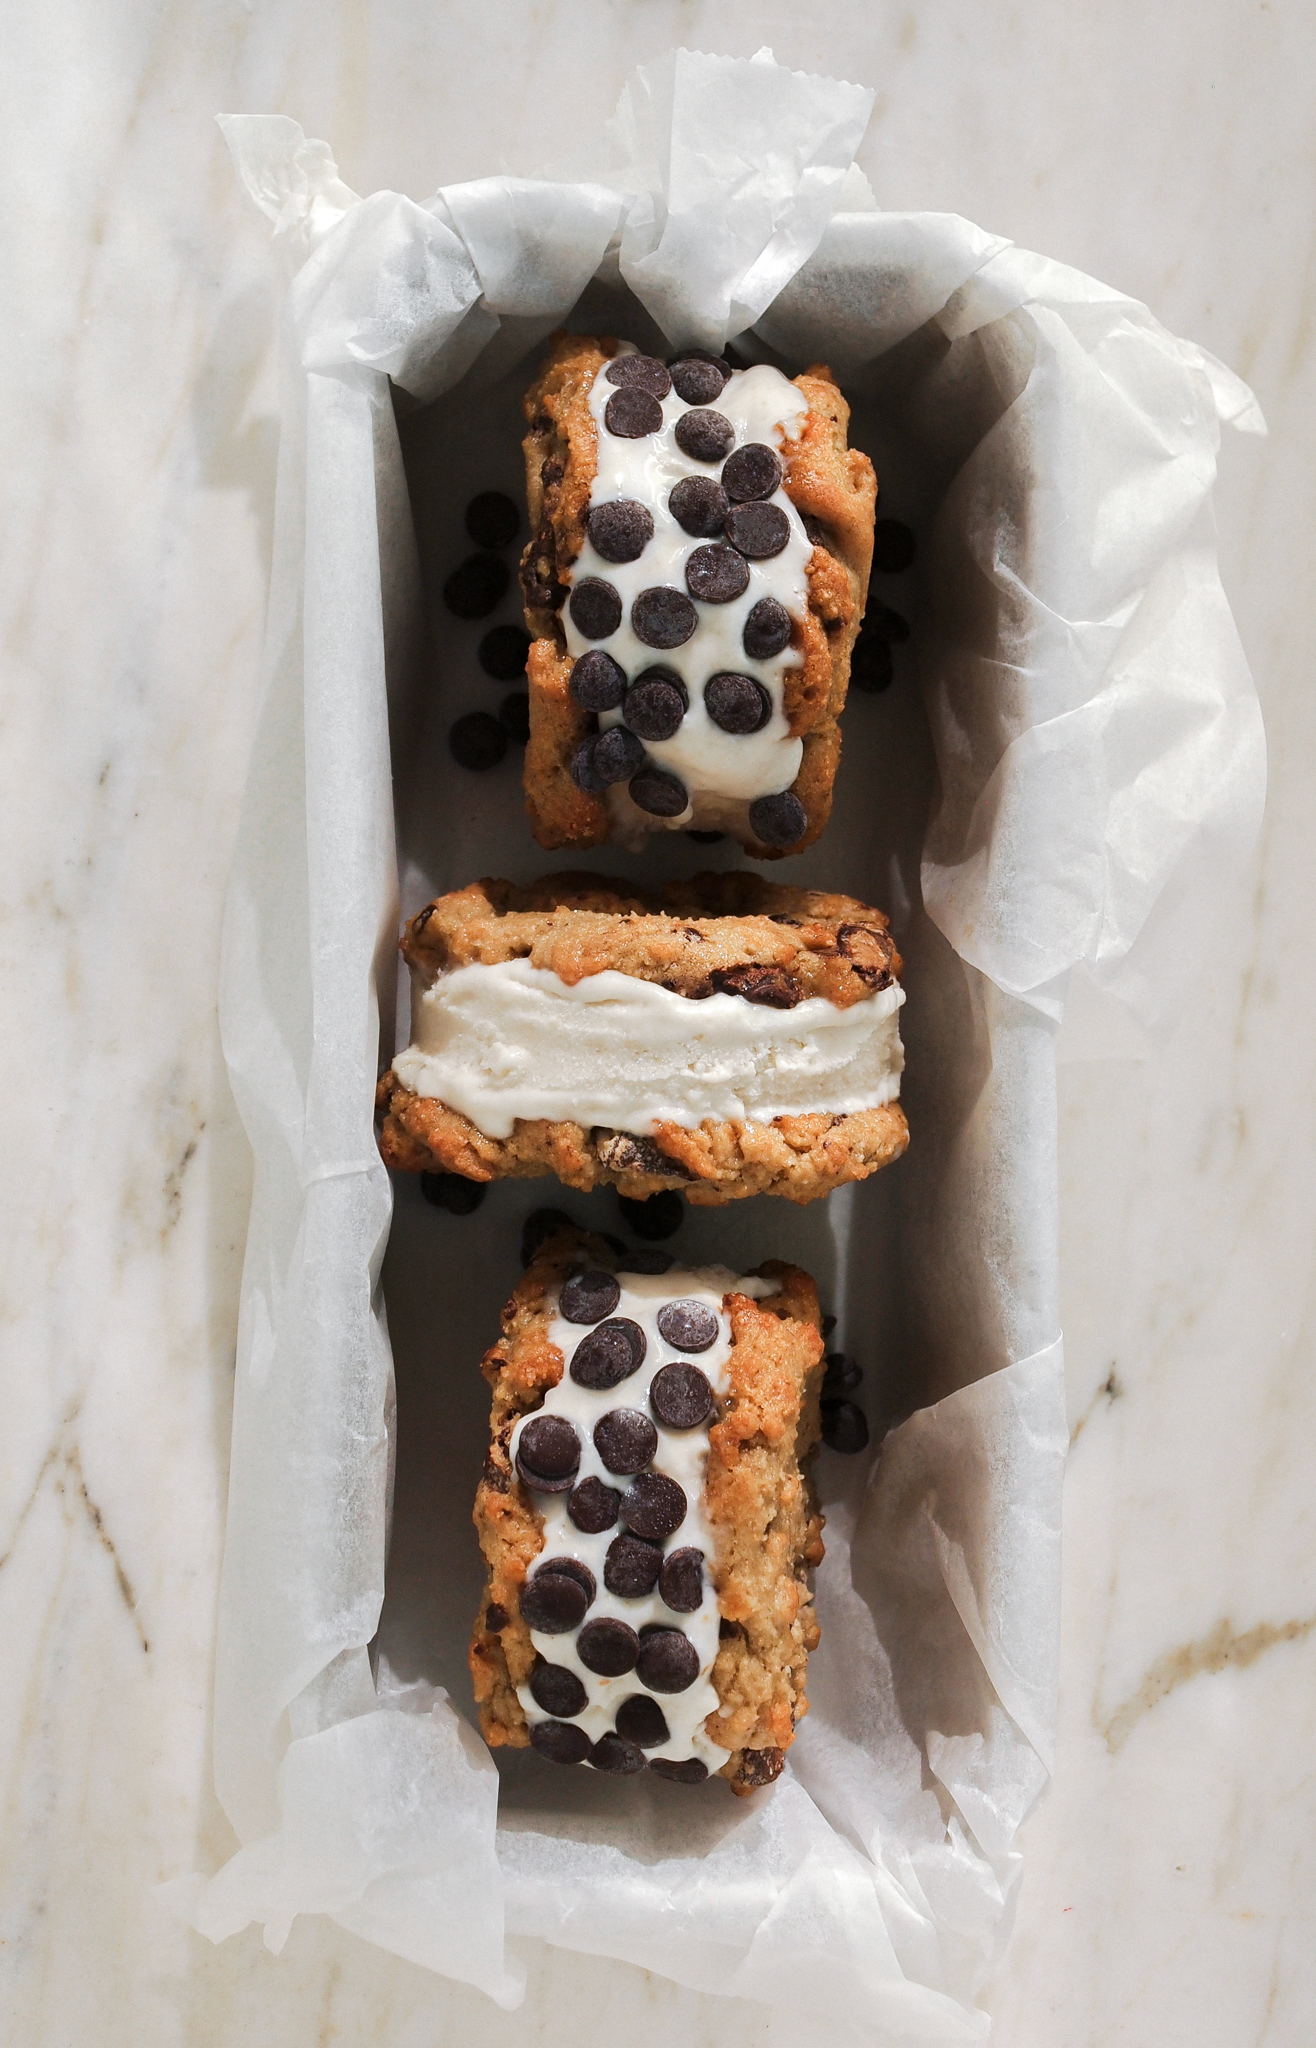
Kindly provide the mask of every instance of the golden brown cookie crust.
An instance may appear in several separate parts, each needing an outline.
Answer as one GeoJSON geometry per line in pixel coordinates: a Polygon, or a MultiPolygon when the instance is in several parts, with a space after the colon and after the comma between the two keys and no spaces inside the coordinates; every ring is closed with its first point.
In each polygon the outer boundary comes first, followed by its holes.
{"type": "MultiPolygon", "coordinates": [[[[568,692],[572,666],[559,616],[584,539],[590,495],[597,469],[597,436],[588,398],[599,369],[619,350],[616,338],[557,334],[523,405],[529,428],[524,443],[531,533],[521,567],[526,622],[533,639],[528,664],[531,735],[525,765],[526,804],[536,839],[548,850],[605,844],[611,833],[607,801],[578,790],[569,773],[570,758],[595,722],[568,692]]],[[[757,859],[776,859],[803,851],[819,837],[828,820],[840,750],[839,717],[846,699],[851,655],[863,615],[870,573],[877,485],[870,459],[847,444],[850,409],[825,365],[815,365],[793,381],[810,405],[798,438],[783,445],[784,489],[800,513],[815,548],[806,570],[810,607],[794,627],[791,641],[804,663],[787,673],[783,706],[792,734],[804,740],[804,756],[792,790],[806,811],[807,826],[800,840],[788,849],[769,847],[747,835],[744,844],[757,859]]]]}
{"type": "MultiPolygon", "coordinates": [[[[707,1735],[730,1755],[719,1773],[742,1795],[774,1780],[806,1707],[807,1658],[820,1636],[806,1573],[821,1561],[823,1520],[806,1468],[820,1441],[819,1400],[823,1370],[821,1319],[815,1284],[803,1270],[770,1260],[757,1273],[778,1280],[778,1292],[759,1301],[733,1291],[723,1302],[731,1323],[730,1388],[711,1431],[704,1497],[717,1548],[711,1567],[724,1636],[711,1675],[722,1709],[704,1723],[707,1735]]],[[[543,1245],[502,1311],[502,1337],[485,1355],[481,1366],[492,1392],[491,1439],[473,1513],[489,1578],[471,1643],[470,1664],[482,1730],[491,1746],[526,1747],[530,1736],[516,1688],[528,1681],[536,1655],[519,1601],[530,1565],[543,1547],[543,1520],[511,1465],[510,1440],[516,1424],[562,1377],[566,1360],[549,1336],[557,1290],[579,1259],[611,1269],[616,1260],[605,1240],[572,1228],[562,1229],[543,1245]]]]}

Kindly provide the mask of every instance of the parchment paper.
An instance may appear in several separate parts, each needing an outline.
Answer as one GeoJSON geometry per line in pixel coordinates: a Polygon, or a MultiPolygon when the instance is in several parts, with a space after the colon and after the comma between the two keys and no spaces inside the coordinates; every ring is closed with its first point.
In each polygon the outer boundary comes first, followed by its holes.
{"type": "Polygon", "coordinates": [[[1238,861],[1256,829],[1264,781],[1259,713],[1216,570],[1209,508],[1220,422],[1261,427],[1246,388],[1121,295],[948,215],[883,215],[852,164],[872,95],[774,66],[680,52],[632,80],[597,168],[559,182],[490,178],[415,201],[346,191],[326,147],[284,119],[226,119],[229,145],[286,258],[283,417],[265,691],[226,923],[222,1002],[225,1053],[257,1162],[243,1301],[215,1703],[216,1787],[244,1847],[218,1874],[174,1887],[193,1923],[217,1940],[256,1919],[278,1949],[296,1913],[313,1911],[514,2006],[522,1976],[508,1932],[629,1959],[692,1986],[769,2002],[803,2040],[951,2043],[987,2037],[972,1999],[1006,1923],[1018,1826],[1052,1766],[1064,1408],[1057,1303],[1054,1032],[1071,972],[1148,1017],[1171,1001],[1209,905],[1215,861],[1238,861]],[[394,1572],[378,1649],[391,1478],[392,1378],[380,1283],[391,1195],[371,1134],[381,1027],[390,1054],[398,900],[389,728],[396,756],[405,907],[477,873],[536,871],[514,793],[476,792],[422,735],[433,680],[424,577],[445,518],[454,540],[475,457],[515,478],[515,397],[535,345],[555,322],[585,327],[609,314],[640,341],[737,346],[793,370],[823,358],[843,377],[887,495],[923,538],[913,606],[922,689],[850,706],[836,822],[790,879],[829,878],[892,908],[907,962],[911,1154],[891,1175],[801,1212],[759,1201],[689,1222],[682,1252],[756,1259],[782,1249],[818,1273],[843,1322],[887,1361],[869,1411],[889,1432],[879,1459],[821,1463],[829,1524],[810,1706],[782,1781],[749,1801],[492,1758],[458,1709],[467,1535],[424,1562],[407,1451],[424,1442],[430,1492],[470,1495],[484,1392],[474,1363],[492,1328],[518,1215],[561,1191],[495,1188],[479,1217],[435,1238],[412,1189],[399,1191],[389,1297],[405,1377],[394,1572]]]}

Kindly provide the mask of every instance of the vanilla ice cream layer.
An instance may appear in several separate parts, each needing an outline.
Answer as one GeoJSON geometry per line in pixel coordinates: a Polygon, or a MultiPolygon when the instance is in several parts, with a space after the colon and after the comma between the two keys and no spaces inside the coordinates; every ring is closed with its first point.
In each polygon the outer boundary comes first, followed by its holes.
{"type": "Polygon", "coordinates": [[[895,983],[843,1009],[819,997],[782,1011],[722,993],[699,1001],[610,969],[569,985],[552,971],[516,961],[467,965],[440,976],[429,988],[413,978],[412,1045],[393,1062],[397,1079],[417,1096],[437,1099],[469,1118],[488,1137],[506,1139],[518,1119],[564,1121],[646,1135],[663,1122],[696,1129],[705,1119],[768,1123],[778,1116],[818,1113],[844,1115],[896,1100],[904,1057],[897,1024],[904,991],[895,983]]]}

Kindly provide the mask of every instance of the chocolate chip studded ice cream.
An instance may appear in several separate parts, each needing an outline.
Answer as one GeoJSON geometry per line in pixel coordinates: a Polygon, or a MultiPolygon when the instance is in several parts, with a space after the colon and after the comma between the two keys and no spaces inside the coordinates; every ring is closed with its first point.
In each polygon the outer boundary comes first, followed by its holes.
{"type": "Polygon", "coordinates": [[[491,1744],[531,1745],[546,1759],[623,1775],[646,1771],[687,1784],[719,1772],[741,1793],[772,1781],[805,1708],[806,1656],[819,1640],[806,1573],[822,1556],[822,1521],[804,1469],[818,1443],[823,1351],[816,1291],[805,1273],[774,1263],[741,1278],[720,1267],[682,1272],[658,1251],[618,1259],[604,1242],[569,1228],[543,1245],[504,1311],[502,1336],[482,1362],[493,1391],[492,1442],[474,1513],[490,1576],[470,1655],[483,1728],[491,1744]]]}
{"type": "Polygon", "coordinates": [[[637,844],[663,828],[729,831],[762,858],[801,850],[817,838],[829,815],[849,663],[867,592],[876,486],[869,459],[846,446],[848,407],[824,368],[791,381],[768,364],[741,370],[696,351],[665,364],[614,341],[561,335],[527,398],[527,482],[533,537],[521,564],[528,626],[531,735],[526,758],[527,807],[541,845],[637,844]]]}

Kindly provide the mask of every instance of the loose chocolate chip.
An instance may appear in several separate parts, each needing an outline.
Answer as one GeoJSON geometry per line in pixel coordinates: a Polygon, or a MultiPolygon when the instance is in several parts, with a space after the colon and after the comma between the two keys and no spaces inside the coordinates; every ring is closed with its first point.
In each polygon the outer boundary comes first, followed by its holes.
{"type": "Polygon", "coordinates": [[[591,735],[581,741],[572,752],[569,764],[569,772],[572,780],[584,793],[600,795],[607,785],[596,774],[594,766],[594,755],[599,735],[591,735]]]}
{"type": "Polygon", "coordinates": [[[500,681],[513,681],[524,673],[530,645],[530,635],[521,626],[506,624],[491,629],[481,640],[478,652],[479,665],[488,676],[500,681]]]}
{"type": "Polygon", "coordinates": [[[708,679],[704,693],[704,704],[710,718],[721,729],[731,734],[751,734],[760,730],[767,724],[772,714],[771,700],[765,688],[752,677],[737,672],[718,672],[708,679]]]}
{"type": "Polygon", "coordinates": [[[901,573],[912,565],[916,552],[915,536],[909,528],[901,522],[891,519],[878,519],[874,526],[872,568],[881,573],[901,573]]]}
{"type": "Polygon", "coordinates": [[[599,1269],[591,1269],[567,1279],[562,1288],[558,1307],[564,1319],[575,1324],[596,1324],[612,1314],[620,1299],[620,1287],[612,1275],[599,1269]]]}
{"type": "Polygon", "coordinates": [[[743,594],[749,583],[749,568],[742,555],[733,548],[722,544],[707,544],[693,550],[685,565],[685,581],[691,596],[705,603],[721,604],[731,602],[743,594]]]}
{"type": "Polygon", "coordinates": [[[582,1586],[574,1578],[541,1569],[523,1588],[520,1598],[521,1617],[530,1629],[544,1634],[564,1634],[575,1630],[584,1618],[590,1603],[582,1586]]]}
{"type": "Polygon", "coordinates": [[[627,1526],[632,1533],[660,1542],[674,1532],[684,1520],[688,1502],[683,1489],[665,1474],[640,1473],[623,1498],[622,1513],[627,1526]]]}
{"type": "Polygon", "coordinates": [[[838,1352],[828,1354],[825,1359],[825,1370],[822,1389],[822,1398],[839,1400],[843,1394],[851,1392],[862,1383],[863,1372],[856,1362],[846,1354],[838,1352]]]}
{"type": "Polygon", "coordinates": [[[909,623],[901,614],[890,608],[870,601],[864,617],[864,628],[879,638],[895,644],[902,644],[908,640],[911,631],[909,623]]]}
{"type": "Polygon", "coordinates": [[[667,1271],[673,1263],[672,1255],[653,1249],[641,1248],[629,1251],[619,1263],[618,1271],[624,1273],[659,1275],[667,1271]]]}
{"type": "Polygon", "coordinates": [[[729,508],[729,500],[721,484],[712,478],[704,476],[687,476],[674,486],[669,498],[669,509],[679,525],[692,536],[710,538],[720,534],[729,508]]]}
{"type": "Polygon", "coordinates": [[[616,1712],[615,1720],[618,1733],[641,1748],[658,1747],[670,1739],[670,1733],[666,1719],[658,1702],[645,1694],[633,1694],[622,1703],[616,1712]]]}
{"type": "Polygon", "coordinates": [[[591,764],[594,776],[606,787],[631,779],[645,763],[646,757],[643,743],[637,734],[623,725],[615,725],[600,734],[595,742],[591,764]]]}
{"type": "Polygon", "coordinates": [[[591,649],[576,660],[571,671],[569,689],[576,702],[589,711],[599,713],[619,707],[625,694],[626,676],[624,669],[610,656],[599,649],[591,649]]]}
{"type": "Polygon", "coordinates": [[[560,1229],[573,1227],[571,1220],[564,1212],[553,1208],[543,1208],[531,1212],[523,1223],[520,1252],[523,1269],[528,1266],[544,1242],[560,1229]]]}
{"type": "Polygon", "coordinates": [[[507,1611],[501,1603],[491,1602],[487,1607],[485,1617],[485,1626],[490,1632],[497,1633],[506,1627],[510,1618],[507,1611]]]}
{"type": "Polygon", "coordinates": [[[449,749],[459,766],[472,771],[485,771],[497,765],[506,755],[508,743],[507,735],[499,721],[488,713],[477,711],[465,715],[454,722],[448,734],[449,749]]]}
{"type": "Polygon", "coordinates": [[[726,836],[723,832],[704,830],[697,830],[691,829],[686,832],[684,836],[699,844],[709,844],[720,843],[726,836]]]}
{"type": "Polygon", "coordinates": [[[702,1783],[708,1776],[708,1768],[699,1758],[682,1759],[652,1758],[649,1764],[650,1770],[671,1781],[686,1784],[702,1783]]]}
{"type": "MultiPolygon", "coordinates": [[[[650,1242],[666,1239],[680,1228],[685,1212],[681,1197],[675,1190],[664,1190],[645,1199],[619,1198],[619,1206],[626,1224],[638,1236],[650,1242]]],[[[632,1267],[632,1270],[665,1271],[672,1261],[668,1258],[663,1266],[632,1267]]]]}
{"type": "Polygon", "coordinates": [[[672,366],[672,383],[679,397],[689,406],[709,406],[721,395],[729,376],[716,363],[702,360],[686,359],[672,366]]]}
{"type": "Polygon", "coordinates": [[[708,1305],[692,1299],[682,1299],[667,1303],[659,1310],[656,1321],[659,1332],[674,1349],[689,1353],[703,1353],[715,1342],[719,1331],[718,1317],[708,1305]]]}
{"type": "Polygon", "coordinates": [[[693,1643],[681,1630],[665,1627],[651,1627],[642,1635],[636,1667],[638,1676],[651,1691],[662,1693],[680,1693],[694,1683],[699,1673],[699,1655],[693,1643]]]}
{"type": "Polygon", "coordinates": [[[632,631],[644,645],[662,650],[672,649],[685,643],[697,629],[698,615],[694,605],[686,594],[670,586],[653,586],[639,593],[631,607],[630,620],[632,631]]]}
{"type": "Polygon", "coordinates": [[[467,506],[464,521],[468,535],[480,548],[495,549],[506,546],[516,537],[520,524],[520,515],[515,501],[501,492],[487,491],[477,494],[467,506]]]}
{"type": "Polygon", "coordinates": [[[578,1559],[568,1556],[553,1556],[536,1565],[536,1580],[546,1573],[560,1575],[577,1583],[586,1596],[587,1605],[591,1605],[597,1595],[597,1581],[590,1567],[578,1559]]]}
{"type": "Polygon", "coordinates": [[[792,629],[790,615],[777,599],[765,597],[757,601],[747,616],[741,641],[746,655],[755,660],[768,660],[784,649],[789,642],[792,629]]]}
{"type": "Polygon", "coordinates": [[[610,563],[626,563],[636,560],[653,537],[654,523],[652,514],[647,507],[637,501],[615,500],[591,508],[587,521],[589,538],[596,552],[610,563]]]}
{"type": "Polygon", "coordinates": [[[724,488],[733,503],[769,499],[782,483],[783,469],[781,459],[771,447],[761,443],[748,443],[727,458],[722,474],[724,488]]]}
{"type": "Polygon", "coordinates": [[[650,1405],[659,1422],[672,1430],[690,1430],[706,1422],[713,1409],[713,1395],[710,1383],[697,1366],[679,1361],[665,1367],[655,1375],[649,1390],[650,1405]]]}
{"type": "Polygon", "coordinates": [[[574,1525],[584,1533],[599,1534],[616,1525],[620,1509],[622,1497],[618,1490],[608,1487],[598,1477],[591,1476],[582,1481],[571,1493],[568,1502],[568,1513],[574,1525]]]}
{"type": "Polygon", "coordinates": [[[870,1438],[867,1420],[862,1410],[849,1401],[824,1404],[822,1411],[822,1438],[829,1448],[846,1455],[854,1455],[865,1449],[870,1438]]]}
{"type": "Polygon", "coordinates": [[[686,455],[695,460],[712,463],[721,460],[731,448],[735,439],[732,423],[723,415],[715,411],[698,409],[685,413],[676,423],[675,438],[678,445],[686,455]]]}
{"type": "Polygon", "coordinates": [[[605,368],[605,380],[619,387],[635,386],[660,401],[671,390],[672,380],[667,368],[656,358],[641,354],[628,354],[613,358],[605,368]]]}
{"type": "Polygon", "coordinates": [[[629,1534],[622,1534],[614,1539],[607,1551],[604,1568],[604,1585],[609,1592],[621,1598],[641,1598],[650,1594],[658,1583],[664,1560],[660,1546],[629,1534]]]}
{"type": "Polygon", "coordinates": [[[593,1428],[593,1442],[606,1468],[612,1473],[627,1476],[638,1473],[650,1462],[657,1447],[657,1431],[649,1417],[636,1409],[613,1409],[604,1414],[593,1428]]]}
{"type": "Polygon", "coordinates": [[[633,1774],[646,1769],[647,1760],[640,1748],[615,1733],[606,1733],[594,1744],[587,1761],[597,1770],[611,1774],[633,1774]]]}
{"type": "Polygon", "coordinates": [[[637,439],[648,437],[660,430],[663,420],[662,407],[658,399],[634,383],[619,388],[608,400],[604,412],[604,423],[609,433],[618,438],[637,439]]]}
{"type": "Polygon", "coordinates": [[[530,702],[528,692],[510,692],[500,703],[498,715],[499,721],[511,740],[516,744],[524,745],[528,742],[530,729],[530,702]]]}
{"type": "Polygon", "coordinates": [[[470,620],[486,617],[503,598],[509,583],[509,568],[500,556],[489,552],[471,556],[447,577],[443,587],[444,604],[457,617],[470,620]]]}
{"type": "Polygon", "coordinates": [[[833,1314],[827,1314],[822,1317],[821,1324],[821,1333],[825,1340],[836,1330],[838,1318],[833,1314]]]}
{"type": "Polygon", "coordinates": [[[567,1490],[579,1466],[580,1444],[575,1427],[566,1418],[552,1414],[531,1417],[522,1428],[518,1439],[517,1466],[531,1485],[549,1491],[567,1490]]]}
{"type": "Polygon", "coordinates": [[[643,1360],[647,1346],[644,1332],[638,1324],[627,1318],[616,1318],[599,1324],[581,1340],[571,1358],[570,1377],[575,1383],[597,1391],[609,1390],[634,1373],[643,1360]]]}
{"type": "Polygon", "coordinates": [[[635,1667],[640,1645],[636,1632],[625,1623],[613,1617],[600,1617],[585,1623],[576,1640],[577,1655],[586,1668],[602,1676],[619,1676],[635,1667]]]}
{"type": "Polygon", "coordinates": [[[698,1611],[703,1599],[703,1573],[704,1553],[696,1547],[684,1547],[671,1552],[665,1558],[659,1580],[659,1591],[664,1602],[671,1610],[682,1613],[692,1613],[698,1611]]]}
{"type": "Polygon", "coordinates": [[[871,694],[880,693],[890,686],[894,675],[893,659],[890,644],[876,633],[865,629],[861,630],[852,653],[850,675],[851,684],[860,691],[871,694]]]}
{"type": "Polygon", "coordinates": [[[781,553],[790,538],[790,521],[784,509],[774,504],[755,502],[733,506],[724,525],[728,540],[744,555],[754,560],[771,558],[781,553]]]}
{"type": "Polygon", "coordinates": [[[603,640],[617,631],[622,619],[622,600],[615,586],[601,578],[587,576],[573,586],[569,601],[570,616],[578,631],[588,640],[603,640]]]}
{"type": "Polygon", "coordinates": [[[556,1763],[570,1765],[582,1763],[592,1747],[589,1738],[581,1726],[556,1720],[549,1720],[532,1725],[529,1740],[537,1752],[556,1763]]]}
{"type": "Polygon", "coordinates": [[[629,785],[629,794],[637,807],[649,814],[662,817],[680,817],[689,806],[689,796],[685,786],[674,774],[649,766],[633,778],[629,785]]]}
{"type": "Polygon", "coordinates": [[[807,825],[807,814],[798,798],[790,790],[754,800],[748,808],[748,822],[754,835],[765,845],[784,848],[795,844],[803,835],[807,825]]]}
{"type": "Polygon", "coordinates": [[[565,1667],[542,1661],[536,1665],[529,1682],[529,1688],[536,1703],[547,1713],[560,1720],[567,1720],[579,1714],[587,1704],[588,1693],[577,1673],[565,1667]]]}
{"type": "Polygon", "coordinates": [[[487,1191],[485,1185],[451,1173],[422,1173],[420,1177],[421,1191],[426,1201],[456,1216],[470,1215],[479,1207],[487,1191]]]}
{"type": "Polygon", "coordinates": [[[629,728],[643,740],[650,742],[668,740],[678,730],[688,708],[688,696],[682,679],[671,669],[652,667],[642,672],[627,690],[623,715],[629,728]]]}

